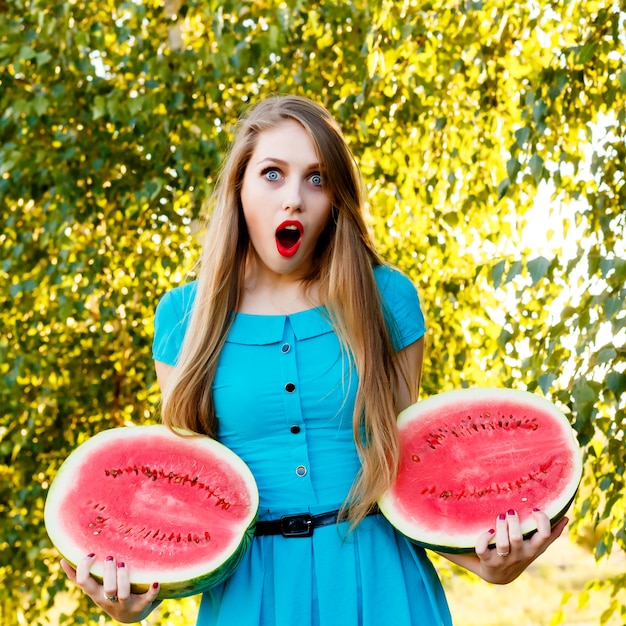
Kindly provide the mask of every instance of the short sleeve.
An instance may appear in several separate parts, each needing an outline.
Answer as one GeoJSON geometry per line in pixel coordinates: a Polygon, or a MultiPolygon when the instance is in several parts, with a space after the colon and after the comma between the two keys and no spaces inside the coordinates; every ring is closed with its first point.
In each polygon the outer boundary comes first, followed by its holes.
{"type": "Polygon", "coordinates": [[[398,351],[410,345],[422,337],[426,331],[425,320],[416,287],[408,277],[400,271],[385,265],[374,267],[374,273],[382,298],[384,313],[394,346],[398,351]]]}
{"type": "Polygon", "coordinates": [[[154,321],[154,336],[152,349],[153,359],[172,366],[176,365],[188,325],[195,296],[197,284],[193,282],[183,286],[175,288],[165,294],[157,305],[154,321]]]}

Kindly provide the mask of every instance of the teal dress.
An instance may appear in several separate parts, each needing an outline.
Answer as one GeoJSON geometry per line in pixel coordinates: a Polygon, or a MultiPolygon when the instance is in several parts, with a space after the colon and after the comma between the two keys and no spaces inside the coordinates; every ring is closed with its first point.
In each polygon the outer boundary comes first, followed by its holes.
{"type": "MultiPolygon", "coordinates": [[[[256,478],[260,495],[259,520],[273,520],[289,514],[328,512],[340,508],[360,466],[352,432],[352,415],[358,379],[340,345],[323,306],[289,315],[263,316],[238,313],[224,345],[213,386],[219,440],[245,460],[256,478]]],[[[410,543],[379,514],[368,517],[350,534],[347,523],[318,527],[311,537],[286,538],[281,535],[255,537],[240,566],[227,581],[203,595],[197,625],[202,626],[444,626],[452,624],[440,581],[424,551],[410,543]]],[[[402,349],[419,339],[426,330],[415,287],[401,272],[381,265],[373,270],[384,302],[384,311],[396,349],[402,349]]],[[[157,306],[153,359],[175,366],[197,286],[191,283],[168,292],[157,306]]]]}

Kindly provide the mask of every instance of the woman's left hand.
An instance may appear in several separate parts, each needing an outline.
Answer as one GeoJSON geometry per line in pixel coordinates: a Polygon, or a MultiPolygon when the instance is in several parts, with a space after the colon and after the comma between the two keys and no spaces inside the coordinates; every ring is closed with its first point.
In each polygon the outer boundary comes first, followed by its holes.
{"type": "Polygon", "coordinates": [[[510,510],[505,513],[501,513],[496,520],[494,529],[484,533],[478,538],[475,551],[479,561],[476,573],[486,581],[497,584],[506,584],[518,577],[523,571],[559,537],[568,523],[568,518],[563,518],[551,529],[550,519],[541,511],[534,510],[533,515],[537,523],[537,531],[527,539],[523,538],[519,517],[515,511],[510,510]],[[495,534],[495,548],[489,544],[493,542],[495,534]]]}

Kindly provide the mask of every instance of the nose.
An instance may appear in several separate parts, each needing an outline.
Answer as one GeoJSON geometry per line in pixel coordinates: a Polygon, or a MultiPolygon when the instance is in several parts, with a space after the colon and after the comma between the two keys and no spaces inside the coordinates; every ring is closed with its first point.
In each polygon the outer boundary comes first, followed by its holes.
{"type": "Polygon", "coordinates": [[[293,179],[289,181],[283,187],[284,192],[282,206],[283,210],[290,211],[300,211],[302,208],[302,198],[301,185],[299,180],[293,179]]]}

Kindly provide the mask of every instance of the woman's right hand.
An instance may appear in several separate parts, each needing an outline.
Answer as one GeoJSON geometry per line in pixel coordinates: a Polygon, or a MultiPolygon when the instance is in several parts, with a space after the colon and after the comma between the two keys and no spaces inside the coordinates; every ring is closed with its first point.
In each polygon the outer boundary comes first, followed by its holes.
{"type": "Polygon", "coordinates": [[[90,574],[90,570],[95,560],[95,555],[89,555],[79,561],[75,569],[65,560],[61,558],[61,566],[70,580],[77,584],[100,608],[113,618],[122,623],[129,623],[138,622],[147,617],[161,602],[157,597],[159,590],[159,584],[155,581],[145,593],[139,594],[131,593],[130,579],[127,566],[122,562],[117,562],[112,556],[105,558],[102,584],[98,583],[90,574]]]}

